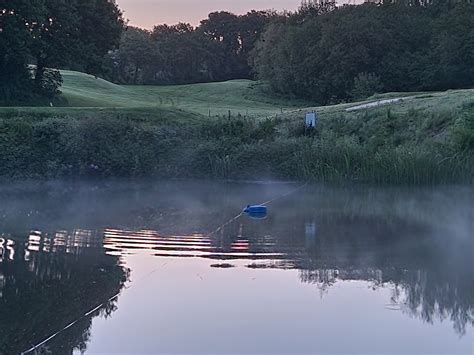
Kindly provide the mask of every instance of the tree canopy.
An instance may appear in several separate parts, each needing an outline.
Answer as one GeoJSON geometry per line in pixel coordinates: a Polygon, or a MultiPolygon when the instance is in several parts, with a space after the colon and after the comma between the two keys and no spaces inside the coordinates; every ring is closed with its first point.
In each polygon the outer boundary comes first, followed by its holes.
{"type": "Polygon", "coordinates": [[[259,78],[268,81],[274,90],[284,94],[305,98],[324,104],[368,96],[376,92],[438,90],[473,87],[474,81],[474,6],[467,1],[440,2],[434,1],[388,1],[380,4],[367,3],[363,5],[319,8],[318,4],[307,6],[269,26],[253,50],[251,59],[259,78]]]}
{"type": "Polygon", "coordinates": [[[151,32],[130,27],[123,35],[121,45],[116,52],[109,55],[108,79],[119,83],[138,84],[178,84],[248,78],[257,78],[268,82],[274,91],[289,96],[307,99],[323,104],[363,98],[378,92],[397,91],[439,90],[472,87],[474,83],[474,44],[474,6],[469,0],[451,1],[429,0],[382,0],[356,5],[336,6],[335,1],[305,1],[296,12],[277,13],[270,11],[251,11],[244,15],[237,15],[224,11],[212,13],[196,27],[186,24],[156,26],[151,32]]]}
{"type": "Polygon", "coordinates": [[[378,92],[399,91],[441,90],[474,87],[474,6],[471,0],[388,0],[372,1],[359,5],[336,6],[335,1],[305,1],[296,12],[251,11],[243,15],[236,15],[225,11],[213,12],[196,27],[186,23],[156,25],[151,31],[133,27],[125,28],[123,17],[115,2],[110,0],[0,0],[0,105],[39,100],[50,102],[56,97],[61,80],[60,73],[49,68],[71,69],[87,72],[121,84],[176,84],[258,78],[269,83],[273,90],[286,96],[302,98],[324,104],[363,98],[378,92]]]}
{"type": "Polygon", "coordinates": [[[106,0],[2,0],[0,4],[0,103],[5,104],[47,100],[51,101],[56,94],[61,81],[59,73],[48,68],[71,68],[80,69],[93,74],[101,71],[103,56],[118,43],[124,26],[122,15],[114,1],[106,0]]]}
{"type": "Polygon", "coordinates": [[[249,64],[248,57],[258,39],[267,25],[277,15],[270,11],[251,11],[244,15],[237,15],[224,11],[212,13],[196,27],[186,23],[179,23],[175,25],[156,25],[152,31],[147,31],[133,27],[129,27],[122,36],[120,47],[116,51],[109,53],[106,67],[107,79],[120,83],[135,84],[177,84],[236,79],[253,78],[253,70],[249,64]]]}

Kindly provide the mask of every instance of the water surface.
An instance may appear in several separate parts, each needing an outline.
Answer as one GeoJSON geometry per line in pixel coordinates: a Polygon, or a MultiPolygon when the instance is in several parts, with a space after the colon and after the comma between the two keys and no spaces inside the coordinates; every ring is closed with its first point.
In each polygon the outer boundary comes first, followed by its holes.
{"type": "Polygon", "coordinates": [[[59,331],[57,335],[30,353],[134,354],[139,353],[287,353],[472,353],[474,315],[473,214],[474,188],[465,186],[426,188],[337,188],[275,183],[134,182],[55,182],[2,184],[0,190],[0,354],[13,354],[28,350],[59,331]],[[239,213],[247,205],[274,199],[265,219],[253,219],[239,213]]]}

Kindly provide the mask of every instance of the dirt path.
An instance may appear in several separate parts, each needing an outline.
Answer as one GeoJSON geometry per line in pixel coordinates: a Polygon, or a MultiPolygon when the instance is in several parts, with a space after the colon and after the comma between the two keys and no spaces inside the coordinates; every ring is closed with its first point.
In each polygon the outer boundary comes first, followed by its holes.
{"type": "Polygon", "coordinates": [[[363,109],[378,107],[385,105],[395,103],[399,103],[410,99],[412,98],[406,97],[399,97],[401,98],[386,99],[368,103],[355,106],[348,108],[345,110],[346,112],[355,111],[363,109]]]}

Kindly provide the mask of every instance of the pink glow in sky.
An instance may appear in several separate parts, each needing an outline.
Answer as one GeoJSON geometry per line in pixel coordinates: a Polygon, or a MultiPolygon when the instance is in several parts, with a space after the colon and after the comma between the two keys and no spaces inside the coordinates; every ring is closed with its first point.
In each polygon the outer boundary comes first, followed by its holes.
{"type": "Polygon", "coordinates": [[[229,11],[238,14],[243,14],[253,9],[258,10],[272,9],[277,10],[296,10],[302,1],[298,0],[197,0],[116,0],[119,6],[124,12],[124,17],[130,20],[129,24],[140,27],[152,29],[154,25],[166,23],[167,24],[175,24],[179,22],[186,22],[194,25],[198,25],[201,19],[205,19],[210,12],[217,11],[229,11]]]}

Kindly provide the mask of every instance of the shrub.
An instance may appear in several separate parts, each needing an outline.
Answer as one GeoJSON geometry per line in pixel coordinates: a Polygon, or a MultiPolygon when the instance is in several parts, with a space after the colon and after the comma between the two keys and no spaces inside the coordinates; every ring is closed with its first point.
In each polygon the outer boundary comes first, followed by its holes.
{"type": "Polygon", "coordinates": [[[383,85],[380,77],[375,74],[371,73],[359,73],[354,79],[354,83],[353,88],[350,95],[353,99],[363,99],[383,91],[383,85]]]}

